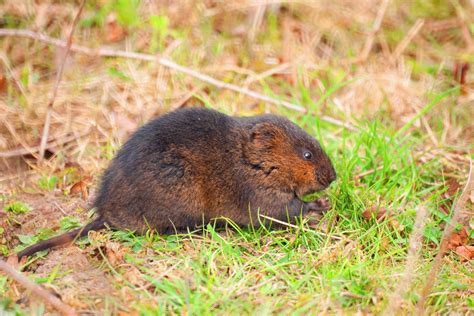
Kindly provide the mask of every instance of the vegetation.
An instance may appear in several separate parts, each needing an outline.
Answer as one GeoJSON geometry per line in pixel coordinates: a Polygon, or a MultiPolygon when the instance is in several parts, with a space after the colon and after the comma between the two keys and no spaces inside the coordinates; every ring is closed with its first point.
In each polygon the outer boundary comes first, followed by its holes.
{"type": "MultiPolygon", "coordinates": [[[[6,258],[23,247],[86,223],[92,215],[90,207],[102,170],[134,129],[155,116],[185,106],[207,106],[232,115],[252,115],[269,112],[287,116],[320,140],[335,164],[339,179],[326,192],[333,207],[320,218],[302,218],[299,224],[286,230],[242,229],[230,222],[225,230],[217,230],[211,225],[185,235],[160,236],[152,232],[144,236],[122,231],[96,231],[72,246],[40,254],[21,264],[24,273],[78,311],[96,311],[107,314],[264,314],[383,313],[398,293],[402,296],[397,313],[413,314],[457,198],[466,183],[472,157],[474,92],[473,55],[474,8],[469,1],[391,1],[384,12],[384,1],[313,1],[281,2],[266,5],[243,1],[168,1],[104,0],[87,1],[74,34],[74,43],[90,47],[107,46],[111,49],[156,54],[228,83],[249,88],[276,99],[301,105],[307,111],[303,113],[208,84],[156,63],[123,58],[103,58],[73,52],[67,59],[53,110],[46,160],[38,160],[37,150],[63,50],[36,40],[0,36],[0,171],[0,254],[6,258]],[[416,215],[422,208],[428,212],[423,222],[421,251],[416,253],[414,271],[405,270],[416,215]],[[397,286],[409,272],[409,284],[400,291],[397,286]],[[381,28],[373,28],[379,12],[381,28]],[[353,127],[331,123],[328,117],[353,127]]],[[[463,217],[449,241],[449,249],[425,306],[426,313],[473,313],[472,282],[473,231],[472,193],[465,207],[470,213],[463,217]]],[[[42,1],[38,3],[6,0],[0,6],[0,27],[33,30],[66,40],[79,5],[77,1],[42,1]]],[[[0,273],[0,309],[19,315],[44,314],[51,307],[0,273]]]]}

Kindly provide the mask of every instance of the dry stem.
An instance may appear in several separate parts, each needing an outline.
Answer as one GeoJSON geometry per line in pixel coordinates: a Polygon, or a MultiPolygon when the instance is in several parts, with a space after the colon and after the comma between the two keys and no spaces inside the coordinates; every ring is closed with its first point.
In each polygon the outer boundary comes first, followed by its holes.
{"type": "Polygon", "coordinates": [[[397,315],[401,304],[405,295],[412,285],[416,265],[419,255],[419,251],[422,245],[423,231],[428,212],[424,206],[420,205],[417,209],[417,212],[413,230],[410,236],[409,245],[405,267],[403,274],[394,292],[390,297],[388,306],[384,311],[383,315],[397,315]]]}
{"type": "Polygon", "coordinates": [[[71,29],[62,59],[57,72],[56,79],[53,89],[53,91],[50,102],[48,104],[46,116],[41,139],[39,150],[40,159],[43,159],[45,151],[51,121],[51,117],[55,100],[57,95],[57,93],[62,76],[66,60],[72,45],[72,38],[81,13],[85,4],[85,0],[82,0],[72,24],[71,29]]]}
{"type": "Polygon", "coordinates": [[[39,297],[52,306],[60,312],[65,315],[77,315],[77,313],[69,306],[65,304],[58,298],[30,280],[11,266],[4,261],[0,259],[0,270],[4,271],[4,272],[14,280],[19,283],[39,297]]]}
{"type": "Polygon", "coordinates": [[[362,51],[359,57],[358,59],[357,57],[357,62],[362,62],[366,61],[371,50],[372,49],[376,34],[378,33],[381,27],[382,21],[385,15],[385,13],[388,7],[390,0],[384,0],[381,5],[377,13],[377,15],[374,21],[372,29],[366,41],[362,51]]]}
{"type": "MultiPolygon", "coordinates": [[[[304,107],[290,102],[278,100],[254,91],[250,89],[238,86],[234,84],[224,82],[184,66],[178,64],[168,59],[147,54],[103,48],[96,49],[92,49],[88,47],[76,45],[72,44],[70,50],[92,56],[111,57],[116,57],[134,59],[159,63],[161,65],[174,70],[185,74],[222,89],[228,89],[251,97],[260,100],[273,104],[282,106],[305,114],[307,111],[304,107]]],[[[9,29],[4,29],[0,28],[0,36],[9,36],[24,37],[40,41],[57,46],[62,47],[67,46],[66,42],[38,33],[29,30],[9,29]]],[[[354,131],[358,131],[358,128],[350,124],[328,116],[321,116],[320,120],[354,131]]]]}
{"type": "Polygon", "coordinates": [[[474,42],[471,35],[471,31],[469,29],[465,12],[464,12],[462,7],[459,2],[460,1],[454,0],[450,1],[453,5],[455,7],[459,22],[459,25],[462,31],[463,38],[469,51],[473,52],[474,48],[474,42]]]}
{"type": "MultiPolygon", "coordinates": [[[[302,228],[298,226],[293,224],[282,221],[279,220],[272,217],[271,217],[261,214],[258,215],[261,217],[280,224],[285,226],[294,228],[298,229],[302,228]]],[[[329,237],[336,240],[342,240],[343,238],[339,236],[331,235],[330,235],[313,230],[310,230],[303,227],[302,230],[306,232],[313,232],[313,233],[327,237],[329,237]]]]}
{"type": "Polygon", "coordinates": [[[442,259],[448,247],[450,237],[452,234],[463,212],[465,204],[470,195],[470,191],[474,188],[474,172],[472,164],[472,160],[470,160],[470,165],[469,176],[465,187],[461,195],[458,199],[454,207],[454,212],[451,221],[447,223],[443,233],[439,250],[435,258],[421,295],[420,299],[417,305],[417,314],[422,314],[425,302],[428,295],[435,281],[442,264],[442,259]]]}
{"type": "MultiPolygon", "coordinates": [[[[36,157],[36,153],[40,151],[40,146],[31,147],[22,141],[20,143],[22,147],[1,152],[0,153],[0,158],[7,158],[21,156],[25,155],[30,154],[36,157]]],[[[68,143],[72,141],[83,137],[90,133],[87,131],[78,135],[66,135],[65,137],[58,139],[54,139],[46,144],[44,150],[48,149],[52,149],[57,147],[68,143]]],[[[13,127],[9,125],[4,121],[5,125],[6,125],[10,132],[14,131],[13,127]]],[[[15,136],[16,140],[21,140],[20,136],[15,136]]]]}
{"type": "Polygon", "coordinates": [[[393,59],[396,60],[400,57],[406,48],[413,39],[418,33],[421,29],[425,23],[423,19],[418,19],[409,31],[408,33],[403,39],[397,46],[393,54],[393,59]]]}

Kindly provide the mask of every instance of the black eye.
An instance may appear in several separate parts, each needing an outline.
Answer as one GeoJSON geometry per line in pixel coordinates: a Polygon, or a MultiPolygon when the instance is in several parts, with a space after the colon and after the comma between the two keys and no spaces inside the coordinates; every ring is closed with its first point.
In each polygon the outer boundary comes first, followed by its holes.
{"type": "Polygon", "coordinates": [[[313,156],[311,152],[307,151],[306,150],[303,154],[304,158],[308,160],[310,160],[313,156]]]}

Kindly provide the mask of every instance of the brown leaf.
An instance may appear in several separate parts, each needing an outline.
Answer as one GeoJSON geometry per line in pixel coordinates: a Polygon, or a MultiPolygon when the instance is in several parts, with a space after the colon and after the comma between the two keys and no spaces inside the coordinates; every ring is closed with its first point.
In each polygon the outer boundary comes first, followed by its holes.
{"type": "Polygon", "coordinates": [[[89,182],[87,178],[87,177],[82,180],[72,185],[69,192],[72,195],[81,194],[81,196],[83,200],[87,200],[88,196],[88,186],[89,182]]]}
{"type": "Polygon", "coordinates": [[[126,35],[126,33],[125,29],[118,24],[116,18],[114,14],[110,14],[107,18],[106,31],[106,41],[109,42],[116,42],[120,41],[124,39],[126,35]]]}
{"type": "Polygon", "coordinates": [[[452,233],[448,240],[448,249],[453,250],[460,246],[461,246],[465,245],[468,240],[468,236],[467,231],[465,227],[463,227],[460,231],[452,233]]]}
{"type": "Polygon", "coordinates": [[[127,266],[127,270],[124,274],[123,276],[125,280],[136,286],[143,286],[146,282],[142,276],[142,273],[135,266],[131,265],[127,266]]]}
{"type": "Polygon", "coordinates": [[[7,87],[7,81],[5,76],[0,74],[0,93],[5,92],[7,87]]]}
{"type": "Polygon", "coordinates": [[[368,220],[372,219],[374,216],[378,222],[380,220],[383,219],[386,215],[387,211],[385,207],[381,207],[374,205],[369,208],[365,210],[362,214],[363,217],[368,220]]]}
{"type": "Polygon", "coordinates": [[[461,89],[461,90],[464,95],[467,91],[466,82],[466,75],[469,69],[469,64],[466,62],[458,62],[454,64],[453,76],[455,81],[459,82],[461,89]]]}
{"type": "Polygon", "coordinates": [[[474,257],[474,246],[464,245],[462,246],[456,247],[455,251],[460,257],[461,261],[463,261],[472,260],[474,257]]]}
{"type": "Polygon", "coordinates": [[[382,250],[386,250],[390,249],[391,244],[390,240],[387,236],[383,236],[380,242],[380,249],[382,250]]]}
{"type": "Polygon", "coordinates": [[[461,187],[461,185],[453,178],[449,178],[445,183],[448,188],[444,195],[447,198],[452,198],[461,187]]]}
{"type": "Polygon", "coordinates": [[[392,227],[396,230],[400,232],[404,230],[405,228],[405,226],[395,219],[390,219],[389,222],[392,227]]]}
{"type": "Polygon", "coordinates": [[[109,242],[105,244],[106,251],[106,255],[108,260],[112,266],[115,266],[123,262],[123,254],[120,248],[121,244],[117,242],[109,242]]]}
{"type": "MultiPolygon", "coordinates": [[[[442,211],[445,215],[449,215],[450,214],[450,210],[444,205],[441,205],[440,207],[440,211],[442,211]]],[[[439,225],[442,230],[444,227],[444,223],[442,223],[439,225]]]]}

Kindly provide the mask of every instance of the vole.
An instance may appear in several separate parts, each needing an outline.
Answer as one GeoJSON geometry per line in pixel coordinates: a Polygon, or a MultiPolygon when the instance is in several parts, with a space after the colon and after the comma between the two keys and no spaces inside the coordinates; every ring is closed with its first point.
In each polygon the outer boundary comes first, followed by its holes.
{"type": "Polygon", "coordinates": [[[321,211],[328,207],[320,201],[304,202],[300,199],[307,194],[326,189],[336,178],[336,172],[329,158],[316,139],[286,118],[274,115],[265,115],[249,117],[231,117],[213,110],[198,108],[189,108],[175,111],[155,119],[138,129],[120,149],[103,175],[94,206],[98,215],[95,220],[83,227],[31,246],[18,253],[19,258],[31,255],[38,251],[68,243],[79,237],[86,236],[90,230],[98,230],[107,226],[115,229],[135,231],[141,233],[149,229],[165,234],[193,229],[214,219],[225,217],[242,226],[260,224],[258,214],[263,214],[281,221],[287,222],[310,211],[321,211]]]}

